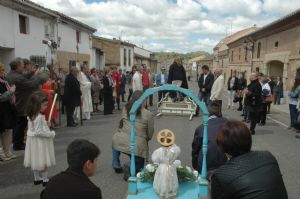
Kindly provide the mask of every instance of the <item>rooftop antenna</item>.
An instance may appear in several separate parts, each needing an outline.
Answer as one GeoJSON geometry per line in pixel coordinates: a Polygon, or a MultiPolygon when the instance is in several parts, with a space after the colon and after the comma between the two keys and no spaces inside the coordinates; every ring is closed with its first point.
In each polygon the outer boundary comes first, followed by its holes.
{"type": "Polygon", "coordinates": [[[123,29],[120,34],[119,39],[121,42],[123,31],[123,29]]]}

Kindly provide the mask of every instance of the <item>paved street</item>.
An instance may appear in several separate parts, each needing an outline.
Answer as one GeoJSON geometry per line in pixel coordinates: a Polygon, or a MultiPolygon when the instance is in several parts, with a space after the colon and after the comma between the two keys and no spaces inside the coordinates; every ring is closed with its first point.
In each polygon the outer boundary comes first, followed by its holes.
{"type": "MultiPolygon", "coordinates": [[[[108,199],[115,199],[124,198],[128,184],[122,179],[122,175],[114,173],[111,167],[111,138],[114,132],[116,132],[119,119],[119,113],[105,117],[101,112],[93,117],[92,120],[84,122],[84,126],[76,128],[62,128],[56,131],[57,135],[55,139],[55,144],[57,164],[55,167],[49,169],[50,177],[65,169],[67,165],[66,160],[66,147],[74,138],[85,138],[97,144],[101,150],[97,173],[92,179],[97,185],[101,187],[103,198],[108,199]]],[[[295,134],[286,130],[285,124],[288,124],[289,118],[287,112],[281,112],[276,109],[272,109],[265,127],[257,127],[257,132],[253,139],[253,149],[258,150],[268,150],[272,152],[279,162],[280,167],[290,199],[295,199],[299,198],[300,192],[299,188],[300,186],[300,158],[299,154],[300,148],[300,140],[295,138],[295,134]]],[[[42,187],[33,185],[33,177],[30,169],[23,168],[23,156],[22,152],[17,152],[18,158],[10,162],[0,163],[0,193],[1,199],[29,199],[38,198],[42,187]]],[[[200,119],[196,118],[192,121],[188,121],[188,117],[163,116],[155,119],[155,133],[161,129],[166,128],[172,129],[176,134],[176,144],[181,147],[182,152],[179,158],[186,165],[191,165],[191,144],[195,128],[201,123],[200,119]]],[[[226,117],[240,120],[240,112],[225,109],[226,103],[223,103],[223,115],[226,117]]],[[[154,138],[150,144],[151,152],[158,146],[154,138]]],[[[128,157],[122,156],[123,163],[128,161],[128,157]]],[[[196,91],[196,84],[192,82],[192,88],[196,91]]]]}

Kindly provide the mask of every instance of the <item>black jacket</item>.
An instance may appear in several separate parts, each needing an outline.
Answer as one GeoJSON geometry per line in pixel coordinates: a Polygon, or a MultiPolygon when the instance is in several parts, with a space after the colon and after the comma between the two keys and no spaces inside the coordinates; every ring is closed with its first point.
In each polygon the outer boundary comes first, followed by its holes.
{"type": "Polygon", "coordinates": [[[230,90],[228,91],[233,90],[237,90],[238,88],[238,79],[239,78],[235,77],[235,80],[232,88],[230,88],[230,82],[232,78],[233,77],[230,77],[227,82],[227,90],[230,90]]]}
{"type": "Polygon", "coordinates": [[[256,151],[255,152],[251,152],[236,157],[228,161],[217,169],[212,177],[211,191],[212,193],[212,199],[288,199],[287,193],[282,177],[277,161],[271,153],[266,151],[256,151]]]}
{"type": "Polygon", "coordinates": [[[272,80],[268,82],[269,85],[271,90],[271,94],[273,94],[274,88],[276,84],[273,80],[272,80]]]}
{"type": "Polygon", "coordinates": [[[12,129],[15,127],[16,123],[16,115],[17,117],[15,105],[11,103],[11,101],[13,94],[12,92],[7,90],[5,83],[1,83],[0,81],[0,134],[6,130],[7,129],[12,129]]]}
{"type": "Polygon", "coordinates": [[[113,92],[112,85],[111,86],[108,78],[106,75],[103,77],[103,91],[102,89],[103,94],[112,95],[113,92]]]}
{"type": "Polygon", "coordinates": [[[97,186],[93,184],[87,176],[80,171],[70,170],[72,169],[67,169],[67,170],[53,177],[48,183],[45,189],[42,191],[40,199],[102,199],[101,190],[97,186]]]}
{"type": "Polygon", "coordinates": [[[74,77],[71,73],[67,75],[65,81],[64,94],[63,99],[66,106],[70,105],[71,106],[80,106],[81,100],[81,95],[80,84],[76,77],[74,77]]]}
{"type": "Polygon", "coordinates": [[[205,88],[206,92],[205,90],[205,93],[210,93],[212,87],[214,82],[214,75],[210,72],[209,72],[205,80],[205,83],[204,80],[204,73],[202,73],[199,79],[198,84],[200,91],[201,93],[202,88],[205,88]]]}
{"type": "MultiPolygon", "coordinates": [[[[213,118],[208,120],[208,132],[207,130],[208,141],[207,163],[207,169],[209,170],[218,168],[221,165],[225,163],[226,159],[226,158],[223,152],[221,152],[216,143],[216,137],[219,129],[223,123],[227,120],[223,118],[213,118]]],[[[200,125],[196,130],[195,132],[193,141],[192,146],[192,164],[194,169],[199,171],[200,172],[201,172],[202,166],[203,150],[202,152],[203,136],[203,125],[200,125]]]]}
{"type": "Polygon", "coordinates": [[[172,81],[177,80],[181,80],[182,82],[182,83],[181,87],[187,89],[188,89],[188,85],[186,76],[186,72],[183,66],[181,65],[176,64],[178,63],[174,63],[170,66],[169,71],[168,80],[168,84],[172,84],[172,81]]]}
{"type": "Polygon", "coordinates": [[[258,80],[254,80],[247,86],[249,93],[246,95],[245,100],[245,105],[247,109],[248,107],[248,111],[255,111],[257,108],[257,112],[258,110],[259,112],[258,107],[262,106],[261,105],[263,100],[262,95],[262,87],[259,81],[258,80]]]}
{"type": "Polygon", "coordinates": [[[244,78],[238,78],[237,86],[237,90],[242,90],[247,87],[247,80],[244,78]]]}

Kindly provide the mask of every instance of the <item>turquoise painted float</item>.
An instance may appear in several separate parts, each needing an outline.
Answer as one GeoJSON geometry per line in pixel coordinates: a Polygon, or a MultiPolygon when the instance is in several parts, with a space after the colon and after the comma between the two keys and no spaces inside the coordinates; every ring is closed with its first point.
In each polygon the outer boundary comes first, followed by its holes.
{"type": "Polygon", "coordinates": [[[153,190],[152,183],[144,182],[139,181],[136,176],[135,169],[135,126],[136,112],[138,108],[147,97],[159,91],[175,91],[180,92],[191,98],[200,108],[202,112],[201,115],[204,127],[203,144],[203,154],[202,169],[201,174],[199,177],[198,182],[190,182],[180,183],[177,197],[178,199],[183,198],[181,199],[191,198],[206,199],[208,195],[208,182],[206,179],[207,169],[206,165],[207,145],[207,129],[208,117],[209,117],[207,109],[204,103],[199,101],[199,99],[193,94],[191,90],[178,87],[174,85],[162,85],[164,86],[147,89],[144,93],[133,105],[130,111],[131,133],[130,138],[131,156],[130,177],[128,180],[128,189],[126,199],[160,199],[153,190]]]}

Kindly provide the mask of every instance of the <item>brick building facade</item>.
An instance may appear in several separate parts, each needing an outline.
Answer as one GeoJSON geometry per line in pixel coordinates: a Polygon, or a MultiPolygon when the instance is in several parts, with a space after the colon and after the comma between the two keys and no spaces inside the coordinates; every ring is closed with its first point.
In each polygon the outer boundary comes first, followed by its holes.
{"type": "Polygon", "coordinates": [[[247,71],[247,77],[250,71],[258,71],[275,79],[278,77],[282,78],[285,90],[290,90],[293,84],[297,69],[300,68],[300,15],[300,10],[298,10],[257,30],[246,35],[235,41],[229,42],[229,51],[232,58],[229,65],[232,70],[241,71],[247,71]],[[245,56],[247,52],[247,59],[245,56]]]}
{"type": "MultiPolygon", "coordinates": [[[[232,72],[242,65],[243,63],[243,69],[246,69],[249,61],[247,60],[245,64],[244,65],[243,60],[245,60],[245,54],[243,58],[242,55],[244,47],[240,47],[240,44],[236,44],[233,46],[231,46],[235,49],[230,50],[228,45],[234,41],[237,41],[244,36],[256,30],[258,28],[254,25],[253,27],[247,28],[239,31],[228,36],[223,39],[214,47],[213,51],[213,70],[218,67],[222,68],[224,73],[225,79],[226,79],[231,76],[232,72]]],[[[247,59],[249,56],[251,55],[247,55],[247,59]]]]}

